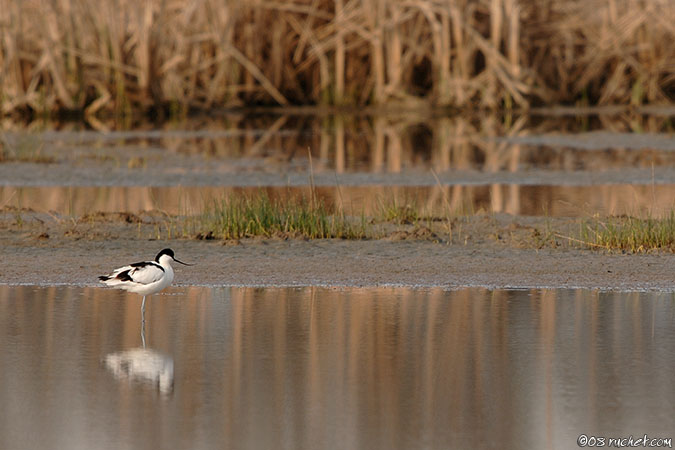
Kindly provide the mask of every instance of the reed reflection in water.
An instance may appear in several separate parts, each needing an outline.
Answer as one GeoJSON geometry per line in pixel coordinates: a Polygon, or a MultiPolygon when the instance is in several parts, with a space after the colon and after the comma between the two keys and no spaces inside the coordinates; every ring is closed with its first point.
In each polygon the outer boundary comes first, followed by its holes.
{"type": "MultiPolygon", "coordinates": [[[[494,184],[481,186],[353,186],[315,187],[313,195],[329,207],[335,207],[349,215],[359,216],[363,214],[374,217],[392,205],[409,206],[423,216],[447,217],[447,214],[469,214],[480,212],[506,213],[516,215],[566,217],[587,217],[594,214],[607,215],[631,215],[667,218],[675,208],[675,184],[651,185],[616,184],[593,186],[523,186],[494,184]]],[[[158,211],[174,215],[188,215],[199,214],[214,203],[229,198],[256,197],[263,193],[271,199],[281,200],[293,197],[310,198],[310,187],[254,187],[250,188],[234,187],[0,187],[0,207],[29,208],[39,212],[49,212],[76,217],[95,212],[128,212],[136,214],[146,211],[158,211]]]]}
{"type": "Polygon", "coordinates": [[[134,294],[95,288],[1,286],[0,291],[0,399],[7,413],[0,416],[0,449],[53,448],[341,448],[572,448],[579,434],[670,436],[675,412],[675,387],[671,381],[675,368],[675,310],[671,293],[604,293],[581,290],[493,291],[475,288],[453,291],[392,288],[366,289],[174,288],[154,297],[147,307],[146,347],[174,359],[174,390],[166,394],[154,383],[115,378],[102,362],[107,355],[141,347],[139,300],[134,294]]]}
{"type": "MultiPolygon", "coordinates": [[[[4,153],[0,162],[31,161],[47,158],[55,165],[68,165],[82,168],[105,167],[110,173],[125,169],[144,175],[162,168],[175,176],[192,172],[198,174],[266,173],[271,174],[306,172],[310,165],[308,153],[312,155],[312,170],[317,174],[367,173],[371,174],[426,173],[431,169],[437,172],[520,173],[535,170],[566,172],[582,171],[597,172],[622,169],[674,167],[675,157],[670,116],[626,113],[560,116],[484,113],[449,116],[407,111],[385,114],[330,114],[312,110],[303,114],[285,115],[248,112],[226,114],[222,117],[197,116],[161,124],[142,122],[127,130],[114,126],[106,132],[90,131],[84,123],[2,122],[4,153]]],[[[114,181],[101,184],[119,184],[114,181]]]]}

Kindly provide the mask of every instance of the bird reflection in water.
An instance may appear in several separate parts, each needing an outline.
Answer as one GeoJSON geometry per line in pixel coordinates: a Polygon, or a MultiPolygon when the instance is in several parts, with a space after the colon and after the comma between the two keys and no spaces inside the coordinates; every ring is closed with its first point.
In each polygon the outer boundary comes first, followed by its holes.
{"type": "Polygon", "coordinates": [[[173,359],[169,356],[152,349],[146,347],[145,330],[145,320],[142,316],[141,327],[141,335],[142,347],[135,348],[106,355],[104,359],[105,365],[113,374],[117,378],[121,380],[137,381],[156,386],[162,394],[169,394],[173,392],[174,376],[174,366],[173,359]]]}

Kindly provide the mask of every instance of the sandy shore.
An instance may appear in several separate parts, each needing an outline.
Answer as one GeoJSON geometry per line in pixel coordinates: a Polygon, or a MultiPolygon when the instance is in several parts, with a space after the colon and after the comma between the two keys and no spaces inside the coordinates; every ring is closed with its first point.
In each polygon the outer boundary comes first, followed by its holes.
{"type": "Polygon", "coordinates": [[[181,260],[197,263],[194,267],[177,266],[176,285],[233,286],[381,286],[385,285],[454,288],[472,286],[499,288],[584,288],[610,290],[675,290],[673,271],[675,255],[670,253],[630,254],[610,253],[567,246],[534,248],[515,234],[503,237],[509,229],[525,235],[540,227],[551,226],[550,219],[501,216],[498,220],[476,219],[464,225],[464,239],[462,243],[435,242],[413,238],[400,240],[382,239],[364,241],[280,239],[246,239],[238,242],[204,241],[186,239],[158,240],[137,238],[136,225],[122,222],[88,224],[86,230],[77,231],[77,227],[53,226],[45,232],[45,227],[23,223],[20,227],[5,220],[0,229],[1,284],[58,284],[97,285],[97,277],[115,267],[154,256],[161,248],[172,247],[181,260]]]}

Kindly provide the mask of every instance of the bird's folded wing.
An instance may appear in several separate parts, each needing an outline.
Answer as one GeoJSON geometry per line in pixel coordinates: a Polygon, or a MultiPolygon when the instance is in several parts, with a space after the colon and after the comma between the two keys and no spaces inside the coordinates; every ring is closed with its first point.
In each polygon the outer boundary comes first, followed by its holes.
{"type": "MultiPolygon", "coordinates": [[[[158,264],[150,262],[146,263],[138,263],[122,268],[128,270],[127,276],[135,283],[144,284],[149,284],[159,280],[164,276],[164,269],[158,264]]],[[[124,272],[120,272],[121,275],[124,272]]]]}

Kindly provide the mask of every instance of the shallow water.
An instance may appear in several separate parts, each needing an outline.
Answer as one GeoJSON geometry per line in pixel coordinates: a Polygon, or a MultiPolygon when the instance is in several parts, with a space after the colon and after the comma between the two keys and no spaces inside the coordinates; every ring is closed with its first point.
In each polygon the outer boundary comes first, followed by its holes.
{"type": "Polygon", "coordinates": [[[675,205],[675,141],[669,116],[633,114],[562,116],[491,114],[476,116],[443,116],[407,112],[377,115],[353,114],[323,114],[316,111],[303,114],[285,115],[242,112],[213,117],[192,117],[178,122],[134,124],[132,129],[91,130],[83,122],[18,124],[3,120],[0,154],[0,208],[7,206],[78,215],[95,211],[136,212],[153,209],[174,213],[198,212],[210,201],[236,191],[253,192],[261,188],[278,197],[307,192],[312,184],[327,203],[340,204],[348,215],[372,214],[385,203],[412,204],[426,214],[469,213],[481,211],[526,215],[576,216],[602,215],[668,215],[675,205]]]}
{"type": "Polygon", "coordinates": [[[606,293],[584,290],[507,290],[463,289],[454,291],[393,288],[369,289],[173,288],[149,300],[143,337],[140,319],[140,299],[132,294],[99,288],[0,286],[0,401],[5,411],[0,417],[0,449],[249,448],[326,449],[459,448],[575,448],[579,434],[614,437],[642,436],[674,437],[675,303],[671,293],[606,293]]]}
{"type": "MultiPolygon", "coordinates": [[[[31,185],[84,185],[78,178],[93,170],[97,175],[88,179],[93,185],[226,185],[233,186],[252,185],[246,179],[270,179],[268,185],[307,184],[307,172],[311,169],[320,184],[333,183],[336,173],[345,185],[366,185],[368,180],[353,175],[381,176],[389,183],[401,185],[437,184],[433,177],[425,177],[432,168],[444,184],[468,174],[479,175],[477,182],[491,183],[496,174],[515,173],[520,177],[538,169],[544,176],[559,172],[600,172],[658,168],[675,166],[675,142],[671,118],[652,115],[591,115],[572,117],[490,114],[443,116],[404,111],[399,114],[243,114],[218,117],[194,117],[157,124],[147,122],[134,124],[132,129],[117,128],[97,132],[78,122],[33,124],[1,122],[4,150],[0,162],[42,162],[50,167],[46,179],[22,180],[14,175],[2,184],[31,185]],[[450,180],[441,176],[445,172],[453,173],[450,180]],[[66,169],[57,177],[57,168],[66,169]]],[[[575,184],[589,184],[594,180],[579,178],[575,184]]]]}
{"type": "MultiPolygon", "coordinates": [[[[452,186],[352,186],[316,187],[313,194],[329,206],[335,206],[347,214],[376,216],[393,205],[410,206],[424,216],[445,217],[446,213],[465,214],[480,212],[506,213],[516,215],[560,217],[587,217],[594,214],[607,215],[640,215],[654,217],[668,216],[675,207],[675,184],[655,185],[640,185],[622,184],[595,186],[575,186],[545,185],[525,186],[502,184],[473,186],[458,185],[452,186]]],[[[255,197],[264,191],[271,199],[283,199],[291,197],[310,197],[310,187],[252,187],[246,188],[224,187],[76,187],[68,186],[46,187],[0,187],[0,205],[18,208],[28,207],[36,211],[79,217],[90,212],[128,212],[136,214],[146,211],[161,211],[170,214],[198,214],[222,199],[239,195],[255,197]]]]}

